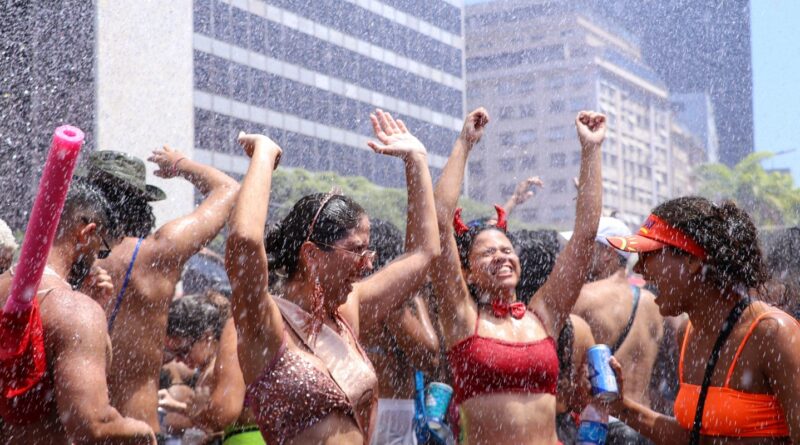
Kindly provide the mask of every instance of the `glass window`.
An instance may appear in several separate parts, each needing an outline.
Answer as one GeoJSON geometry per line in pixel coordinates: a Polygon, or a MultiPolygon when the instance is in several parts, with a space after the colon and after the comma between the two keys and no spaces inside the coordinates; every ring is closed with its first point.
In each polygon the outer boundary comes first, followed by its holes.
{"type": "Polygon", "coordinates": [[[514,171],[515,161],[513,158],[507,158],[505,159],[501,159],[499,163],[500,163],[500,167],[501,171],[506,172],[512,172],[514,171]]]}
{"type": "Polygon", "coordinates": [[[551,153],[550,156],[550,166],[555,168],[562,167],[566,166],[566,153],[551,153]]]}
{"type": "Polygon", "coordinates": [[[555,100],[551,101],[548,108],[550,113],[560,113],[565,111],[565,104],[563,100],[555,100]]]}

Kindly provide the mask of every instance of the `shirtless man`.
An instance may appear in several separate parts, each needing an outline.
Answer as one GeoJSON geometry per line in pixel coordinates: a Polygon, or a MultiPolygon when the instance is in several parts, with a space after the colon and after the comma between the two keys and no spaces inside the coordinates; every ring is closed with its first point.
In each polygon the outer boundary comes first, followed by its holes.
{"type": "MultiPolygon", "coordinates": [[[[648,290],[632,287],[628,281],[626,271],[627,258],[609,246],[606,237],[631,235],[630,229],[621,221],[615,218],[603,217],[599,223],[597,239],[587,283],[572,311],[586,320],[597,343],[608,345],[623,367],[626,377],[626,395],[640,403],[650,407],[649,390],[653,368],[663,335],[663,319],[660,315],[653,295],[648,290]],[[638,292],[638,305],[635,297],[638,292]]],[[[612,421],[609,425],[609,444],[649,443],[630,437],[630,433],[638,435],[620,422],[612,421]]]]}
{"type": "Polygon", "coordinates": [[[155,431],[159,431],[157,411],[159,377],[165,340],[168,309],[185,263],[219,232],[227,220],[239,188],[236,181],[212,167],[200,164],[165,146],[148,159],[158,165],[157,176],[167,178],[180,176],[188,180],[207,197],[190,215],[168,222],[151,235],[154,220],[148,202],[164,198],[163,191],[144,183],[145,171],[144,161],[122,153],[103,151],[91,153],[88,175],[91,181],[99,185],[114,204],[119,204],[118,216],[127,236],[111,253],[108,258],[96,263],[108,272],[121,293],[111,300],[106,309],[114,351],[115,360],[109,374],[109,384],[112,402],[123,414],[146,421],[155,431]]]}
{"type": "MultiPolygon", "coordinates": [[[[47,264],[39,289],[38,298],[44,334],[47,370],[39,384],[14,400],[2,400],[5,425],[3,443],[32,445],[104,443],[123,444],[156,444],[152,428],[142,421],[122,416],[109,402],[106,377],[106,370],[110,360],[110,347],[105,315],[100,305],[83,293],[73,290],[66,280],[76,264],[91,263],[120,240],[108,217],[108,203],[101,193],[83,184],[73,184],[68,194],[54,243],[48,257],[47,264]]],[[[4,304],[9,294],[14,272],[14,267],[0,275],[0,304],[4,304]]]]}

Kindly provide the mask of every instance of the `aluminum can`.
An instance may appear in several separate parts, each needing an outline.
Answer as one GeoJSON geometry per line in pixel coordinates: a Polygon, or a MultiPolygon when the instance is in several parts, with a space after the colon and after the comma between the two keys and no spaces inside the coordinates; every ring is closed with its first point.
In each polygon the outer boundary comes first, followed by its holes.
{"type": "Polygon", "coordinates": [[[619,392],[614,371],[610,368],[609,361],[611,354],[610,348],[607,345],[599,344],[592,347],[587,350],[587,357],[589,378],[591,383],[593,397],[605,402],[611,402],[619,398],[619,392]]]}

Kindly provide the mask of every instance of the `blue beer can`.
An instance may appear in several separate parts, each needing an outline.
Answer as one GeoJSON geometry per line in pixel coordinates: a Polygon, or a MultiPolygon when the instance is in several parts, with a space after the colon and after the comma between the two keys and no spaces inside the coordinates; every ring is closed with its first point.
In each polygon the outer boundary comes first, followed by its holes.
{"type": "Polygon", "coordinates": [[[611,402],[619,398],[619,392],[614,371],[610,367],[609,362],[611,355],[610,349],[607,345],[599,344],[592,347],[587,350],[587,357],[589,378],[591,383],[593,397],[606,402],[611,402]]]}

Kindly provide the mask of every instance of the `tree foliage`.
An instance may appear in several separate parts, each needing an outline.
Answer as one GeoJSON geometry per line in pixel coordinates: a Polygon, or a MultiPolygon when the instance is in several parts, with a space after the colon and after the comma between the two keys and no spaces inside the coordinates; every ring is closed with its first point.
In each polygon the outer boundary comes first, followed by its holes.
{"type": "Polygon", "coordinates": [[[800,214],[800,189],[795,187],[792,176],[788,173],[765,170],[761,164],[774,155],[768,152],[757,152],[749,155],[732,168],[719,164],[708,164],[699,166],[696,171],[698,182],[698,194],[714,201],[731,199],[750,214],[757,226],[762,227],[792,225],[797,225],[800,214]]]}
{"type": "MultiPolygon", "coordinates": [[[[328,191],[337,186],[343,194],[351,197],[365,209],[371,218],[380,218],[391,222],[402,229],[406,226],[407,197],[405,189],[388,188],[379,186],[360,176],[342,176],[332,172],[313,172],[296,168],[282,168],[275,171],[270,205],[270,221],[278,221],[287,215],[293,205],[302,197],[309,194],[328,191]]],[[[459,202],[467,218],[486,216],[494,212],[491,207],[463,197],[459,202]]]]}

